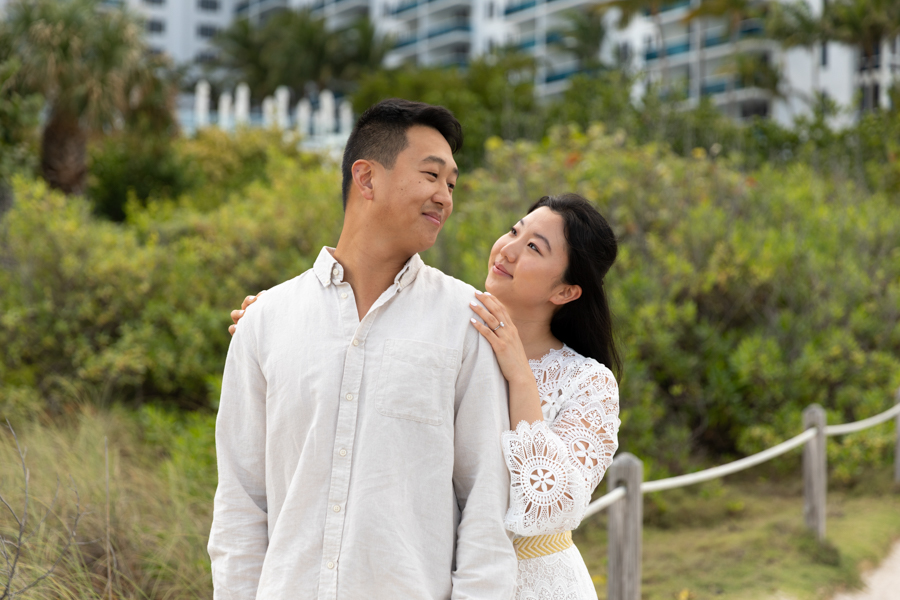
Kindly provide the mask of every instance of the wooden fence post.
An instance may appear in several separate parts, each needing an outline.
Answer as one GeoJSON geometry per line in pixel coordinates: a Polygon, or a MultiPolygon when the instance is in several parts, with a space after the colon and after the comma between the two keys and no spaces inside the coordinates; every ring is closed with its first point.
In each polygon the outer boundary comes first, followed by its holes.
{"type": "Polygon", "coordinates": [[[643,508],[641,486],[643,479],[643,463],[631,453],[622,453],[613,462],[606,475],[609,492],[623,485],[626,490],[626,496],[609,507],[608,566],[608,600],[640,600],[643,508]]]}
{"type": "MultiPolygon", "coordinates": [[[[896,429],[895,458],[894,483],[900,483],[900,413],[895,418],[896,429]]],[[[896,403],[900,405],[900,387],[896,394],[896,403]]]]}
{"type": "Polygon", "coordinates": [[[826,516],[827,472],[826,441],[825,431],[826,423],[826,415],[824,409],[817,404],[812,404],[803,411],[803,429],[815,428],[817,434],[805,444],[803,452],[804,504],[804,514],[806,526],[813,532],[820,541],[825,539],[826,516]]]}

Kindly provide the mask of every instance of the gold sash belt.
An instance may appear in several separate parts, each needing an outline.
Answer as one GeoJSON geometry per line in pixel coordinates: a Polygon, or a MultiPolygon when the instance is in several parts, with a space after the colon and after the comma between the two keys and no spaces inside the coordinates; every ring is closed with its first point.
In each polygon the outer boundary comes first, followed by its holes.
{"type": "Polygon", "coordinates": [[[514,539],[514,546],[516,550],[517,558],[520,560],[550,555],[565,550],[573,545],[571,530],[558,534],[533,536],[514,539]]]}

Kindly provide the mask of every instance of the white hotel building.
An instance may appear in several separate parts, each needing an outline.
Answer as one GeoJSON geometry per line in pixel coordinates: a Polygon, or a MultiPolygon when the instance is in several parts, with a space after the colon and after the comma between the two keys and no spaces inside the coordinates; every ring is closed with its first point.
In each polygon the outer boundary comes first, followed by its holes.
{"type": "MultiPolygon", "coordinates": [[[[557,50],[552,41],[568,12],[582,10],[602,0],[106,0],[110,4],[125,4],[144,17],[148,43],[154,50],[168,53],[177,63],[202,62],[212,57],[211,37],[238,17],[260,22],[277,10],[306,7],[325,17],[331,27],[341,27],[359,17],[368,15],[382,32],[395,36],[396,46],[385,59],[387,67],[408,63],[431,65],[462,65],[495,47],[512,44],[537,57],[536,91],[540,97],[552,96],[564,90],[579,67],[571,57],[557,50]]],[[[668,81],[685,83],[690,104],[705,96],[734,116],[767,115],[787,125],[798,115],[810,112],[809,100],[817,89],[846,109],[843,121],[852,120],[860,103],[867,107],[889,105],[888,90],[900,70],[900,48],[897,41],[883,43],[880,54],[868,65],[861,64],[858,50],[834,43],[811,49],[798,48],[787,51],[762,35],[762,24],[749,19],[742,23],[736,44],[739,53],[759,56],[782,70],[784,98],[773,98],[767,91],[756,88],[734,89],[725,74],[735,49],[724,22],[708,19],[702,24],[683,21],[695,0],[673,0],[662,14],[668,81]]],[[[617,14],[608,14],[609,32],[600,56],[611,59],[616,52],[630,56],[630,67],[654,80],[661,76],[660,37],[650,18],[638,18],[625,30],[616,29],[617,14]]],[[[825,0],[809,0],[817,13],[825,0]]],[[[0,9],[9,1],[0,0],[0,9]]]]}

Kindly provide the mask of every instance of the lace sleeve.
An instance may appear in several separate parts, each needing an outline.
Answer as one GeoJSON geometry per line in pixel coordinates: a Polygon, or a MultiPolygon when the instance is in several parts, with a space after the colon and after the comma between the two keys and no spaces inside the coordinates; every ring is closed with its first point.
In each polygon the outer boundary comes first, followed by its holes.
{"type": "Polygon", "coordinates": [[[505,458],[511,475],[510,506],[505,519],[506,528],[521,536],[541,535],[574,529],[579,524],[593,492],[611,462],[618,445],[618,389],[613,375],[607,368],[589,359],[559,374],[564,378],[558,390],[559,411],[553,420],[532,424],[521,422],[514,431],[504,433],[502,439],[505,458]]]}

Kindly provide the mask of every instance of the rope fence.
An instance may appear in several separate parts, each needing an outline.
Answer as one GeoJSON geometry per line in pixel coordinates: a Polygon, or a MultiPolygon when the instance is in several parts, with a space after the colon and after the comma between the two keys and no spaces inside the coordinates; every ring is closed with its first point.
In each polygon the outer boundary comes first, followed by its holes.
{"type": "Polygon", "coordinates": [[[643,508],[643,494],[684,487],[734,474],[778,457],[798,447],[803,447],[804,515],[806,526],[822,541],[825,536],[827,473],[826,438],[858,432],[895,419],[896,429],[894,481],[900,483],[900,389],[898,389],[893,407],[877,415],[856,422],[827,426],[824,408],[814,403],[803,411],[803,432],[777,445],[742,459],[693,473],[652,481],[643,481],[643,464],[634,455],[624,453],[616,457],[606,474],[609,492],[591,503],[585,514],[585,519],[609,508],[608,565],[608,600],[640,600],[641,558],[643,508]]]}

